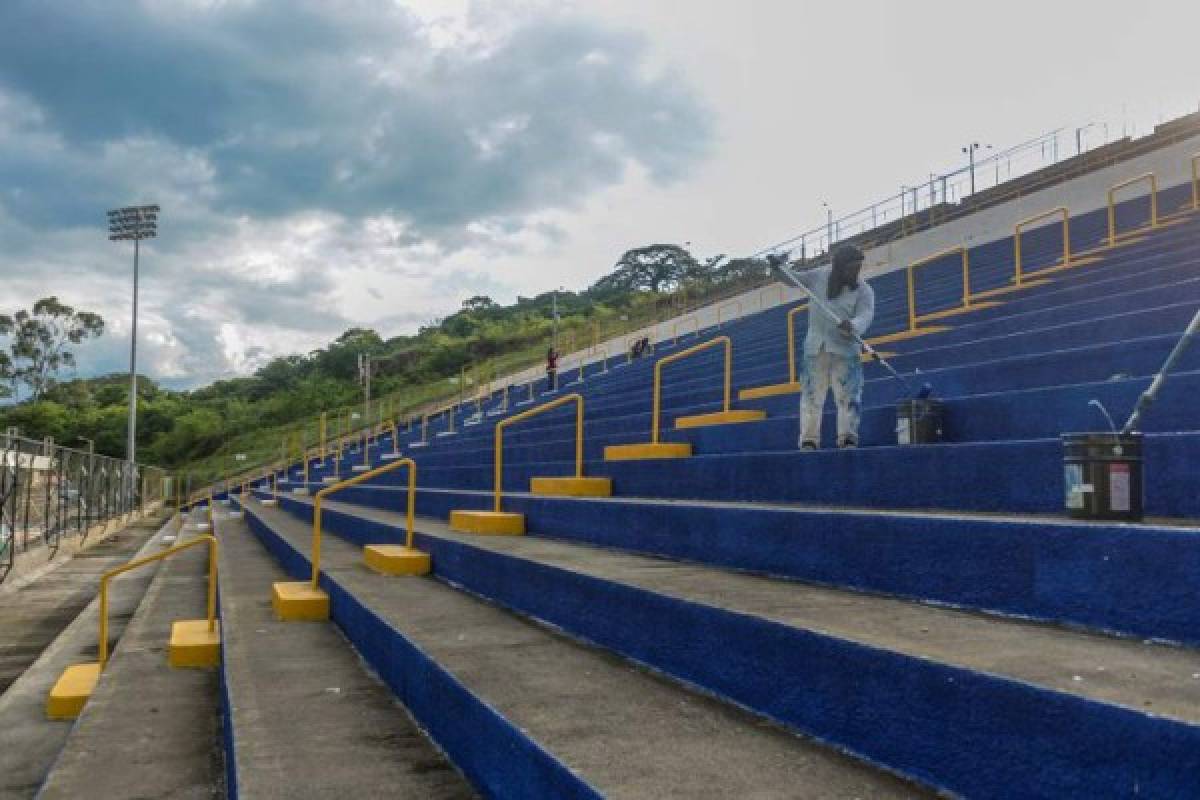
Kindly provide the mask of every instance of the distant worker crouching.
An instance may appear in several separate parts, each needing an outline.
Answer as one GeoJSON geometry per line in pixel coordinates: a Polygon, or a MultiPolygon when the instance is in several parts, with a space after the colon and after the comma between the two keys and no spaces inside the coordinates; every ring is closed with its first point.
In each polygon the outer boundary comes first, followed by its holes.
{"type": "Polygon", "coordinates": [[[831,265],[796,274],[795,279],[819,297],[840,317],[837,321],[813,306],[808,310],[808,328],[804,346],[799,445],[801,449],[816,450],[820,444],[823,409],[828,391],[832,388],[837,412],[837,444],[841,448],[857,447],[863,385],[861,346],[855,335],[863,337],[873,321],[875,302],[873,289],[859,278],[864,256],[859,248],[848,245],[835,250],[831,265]]]}

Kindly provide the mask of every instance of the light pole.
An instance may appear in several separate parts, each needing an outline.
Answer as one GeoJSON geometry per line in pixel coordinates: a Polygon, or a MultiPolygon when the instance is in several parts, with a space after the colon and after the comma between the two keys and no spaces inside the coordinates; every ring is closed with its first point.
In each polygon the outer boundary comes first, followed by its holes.
{"type": "Polygon", "coordinates": [[[136,422],[137,400],[136,355],[137,331],[139,245],[141,240],[155,237],[157,232],[157,217],[160,206],[154,205],[126,207],[107,211],[110,241],[134,240],[132,321],[131,325],[130,388],[128,430],[126,459],[130,466],[130,475],[136,458],[136,422]]]}
{"type": "Polygon", "coordinates": [[[972,196],[976,191],[975,166],[975,151],[983,147],[991,149],[992,145],[982,145],[978,142],[974,142],[961,148],[961,151],[969,156],[970,187],[972,196]]]}
{"type": "Polygon", "coordinates": [[[369,426],[370,423],[371,382],[372,378],[372,359],[368,354],[359,352],[358,361],[360,380],[364,387],[364,418],[369,426]]]}
{"type": "Polygon", "coordinates": [[[834,235],[833,212],[827,201],[823,201],[822,204],[827,213],[827,252],[832,251],[832,246],[834,242],[834,235]]]}

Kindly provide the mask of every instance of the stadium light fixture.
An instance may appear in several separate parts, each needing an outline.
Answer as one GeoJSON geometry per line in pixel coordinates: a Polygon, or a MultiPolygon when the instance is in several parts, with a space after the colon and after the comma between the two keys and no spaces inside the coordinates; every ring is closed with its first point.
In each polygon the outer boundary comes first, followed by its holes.
{"type": "Polygon", "coordinates": [[[160,210],[158,204],[118,208],[107,212],[110,242],[132,240],[134,244],[133,273],[133,290],[130,359],[130,393],[126,460],[132,466],[136,460],[136,428],[137,394],[136,359],[139,268],[139,246],[141,240],[155,237],[157,233],[157,219],[160,210]]]}

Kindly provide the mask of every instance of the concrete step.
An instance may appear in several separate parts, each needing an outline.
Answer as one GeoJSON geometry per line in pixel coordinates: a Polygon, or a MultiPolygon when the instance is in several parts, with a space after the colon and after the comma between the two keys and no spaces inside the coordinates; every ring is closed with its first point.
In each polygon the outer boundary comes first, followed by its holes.
{"type": "Polygon", "coordinates": [[[130,525],[94,543],[47,569],[29,575],[27,581],[0,586],[0,629],[5,632],[0,644],[0,695],[4,692],[17,678],[95,597],[101,573],[128,560],[164,522],[161,518],[153,517],[130,525]]]}
{"type": "MultiPolygon", "coordinates": [[[[89,570],[94,581],[92,599],[0,697],[0,797],[9,798],[33,797],[38,791],[72,731],[73,722],[46,719],[46,705],[48,694],[66,668],[74,664],[97,660],[98,604],[95,595],[100,573],[89,570]]],[[[110,646],[118,641],[154,576],[156,568],[151,567],[116,582],[110,595],[110,646]]],[[[163,537],[171,526],[169,522],[160,532],[143,540],[141,547],[131,554],[120,551],[112,554],[105,569],[115,567],[131,558],[150,554],[162,546],[163,537]]]]}
{"type": "MultiPolygon", "coordinates": [[[[173,669],[168,663],[167,647],[175,621],[204,618],[206,610],[208,563],[207,547],[198,546],[167,559],[155,575],[38,795],[43,800],[68,800],[85,796],[133,800],[137,798],[207,798],[224,796],[219,714],[219,677],[215,668],[173,669]]],[[[195,533],[186,531],[172,545],[188,540],[195,533]]]]}
{"type": "Polygon", "coordinates": [[[327,623],[280,623],[273,617],[270,600],[271,583],[286,576],[241,520],[225,519],[219,510],[217,522],[222,546],[220,560],[220,596],[223,637],[224,744],[230,795],[251,798],[465,798],[475,796],[469,785],[425,737],[376,677],[370,674],[334,626],[327,623]]]}
{"type": "MultiPolygon", "coordinates": [[[[885,765],[965,796],[985,796],[1001,788],[1024,796],[1064,794],[1086,785],[1094,796],[1124,796],[1140,790],[1167,796],[1189,786],[1200,760],[1200,690],[1200,650],[1094,634],[858,593],[528,537],[473,537],[452,532],[439,521],[419,519],[417,546],[432,554],[435,576],[631,658],[885,765]],[[1097,765],[1093,753],[1122,753],[1119,763],[1097,765]]],[[[361,540],[392,541],[405,520],[398,513],[331,504],[328,525],[361,540]]]]}
{"type": "MultiPolygon", "coordinates": [[[[360,548],[327,536],[322,546],[323,584],[331,594],[334,619],[449,755],[490,796],[521,797],[853,797],[923,796],[923,790],[770,725],[742,711],[684,689],[598,649],[592,649],[428,578],[387,578],[365,570],[360,548]]],[[[253,529],[298,577],[307,569],[310,528],[287,513],[251,502],[246,515],[253,529]]]]}

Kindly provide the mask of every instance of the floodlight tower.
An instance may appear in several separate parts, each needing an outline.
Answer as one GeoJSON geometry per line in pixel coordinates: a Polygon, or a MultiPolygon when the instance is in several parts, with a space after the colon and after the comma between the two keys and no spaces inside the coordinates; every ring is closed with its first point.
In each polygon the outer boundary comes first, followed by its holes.
{"type": "Polygon", "coordinates": [[[141,240],[155,237],[157,232],[157,217],[160,206],[154,205],[126,207],[108,211],[109,239],[113,241],[134,240],[132,322],[131,326],[130,391],[126,461],[130,466],[130,475],[136,459],[136,423],[137,401],[136,353],[137,333],[139,244],[141,240]]]}

